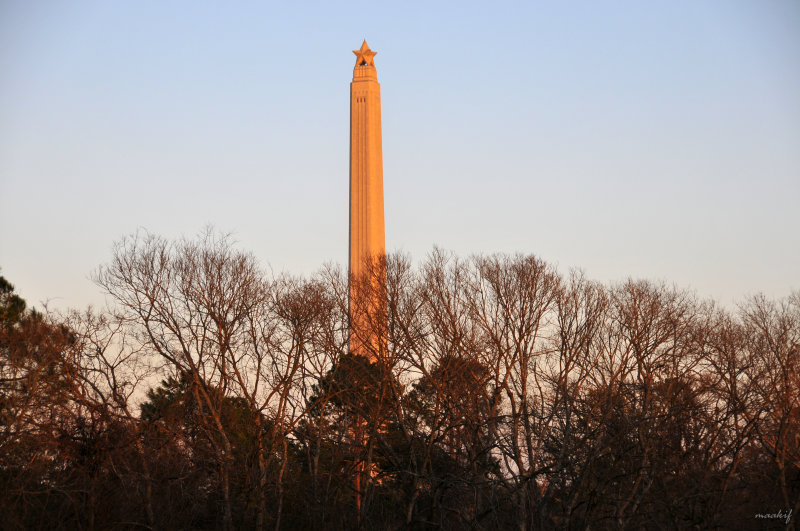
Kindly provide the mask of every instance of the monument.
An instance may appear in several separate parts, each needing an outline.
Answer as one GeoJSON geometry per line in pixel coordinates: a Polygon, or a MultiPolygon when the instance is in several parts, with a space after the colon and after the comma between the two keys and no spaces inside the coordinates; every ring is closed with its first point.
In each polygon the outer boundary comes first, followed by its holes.
{"type": "Polygon", "coordinates": [[[365,39],[359,50],[353,50],[356,58],[351,85],[350,158],[349,265],[349,309],[350,327],[349,344],[351,352],[374,360],[381,355],[383,341],[379,339],[385,308],[383,289],[385,282],[385,239],[380,90],[374,60],[376,52],[371,51],[365,39]]]}

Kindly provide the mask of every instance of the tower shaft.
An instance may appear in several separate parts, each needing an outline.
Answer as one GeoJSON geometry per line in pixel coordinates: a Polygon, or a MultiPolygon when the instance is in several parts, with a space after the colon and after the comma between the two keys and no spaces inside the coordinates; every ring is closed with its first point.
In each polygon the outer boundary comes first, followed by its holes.
{"type": "Polygon", "coordinates": [[[365,41],[360,50],[354,52],[357,57],[351,85],[349,253],[349,273],[350,351],[373,358],[378,354],[380,343],[375,332],[376,316],[382,314],[382,287],[385,277],[384,263],[385,245],[384,202],[382,160],[381,115],[380,87],[373,59],[375,52],[370,51],[365,41]]]}

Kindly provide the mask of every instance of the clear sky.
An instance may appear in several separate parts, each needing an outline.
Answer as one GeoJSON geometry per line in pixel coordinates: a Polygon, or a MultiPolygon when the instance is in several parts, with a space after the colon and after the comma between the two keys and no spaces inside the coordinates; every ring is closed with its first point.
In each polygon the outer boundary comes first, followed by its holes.
{"type": "Polygon", "coordinates": [[[756,291],[779,298],[800,287],[800,2],[789,0],[733,1],[485,2],[93,2],[6,0],[0,3],[0,268],[24,298],[35,304],[47,299],[60,308],[103,302],[89,275],[111,256],[112,242],[141,228],[169,237],[192,236],[208,224],[233,233],[242,247],[276,270],[309,274],[328,261],[347,264],[349,90],[355,50],[365,37],[373,50],[381,84],[387,247],[422,260],[435,244],[463,255],[501,251],[533,253],[561,268],[582,267],[589,277],[609,283],[632,277],[668,281],[729,305],[756,291]]]}

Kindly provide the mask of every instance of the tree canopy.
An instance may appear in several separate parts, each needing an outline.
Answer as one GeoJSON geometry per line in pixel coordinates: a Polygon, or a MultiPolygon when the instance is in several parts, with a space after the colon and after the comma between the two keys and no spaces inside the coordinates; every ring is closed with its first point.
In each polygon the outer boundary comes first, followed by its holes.
{"type": "Polygon", "coordinates": [[[209,232],[194,240],[171,241],[144,233],[123,240],[94,277],[111,302],[104,310],[55,314],[30,310],[5,278],[0,277],[0,500],[6,529],[250,529],[507,529],[748,528],[763,525],[794,527],[794,519],[766,519],[778,513],[800,515],[800,292],[779,300],[753,296],[732,312],[667,284],[632,279],[609,287],[586,279],[579,271],[564,274],[532,255],[497,255],[462,258],[436,249],[417,267],[405,256],[391,255],[385,259],[385,322],[372,323],[386,341],[386,352],[372,360],[348,351],[348,277],[337,267],[328,267],[308,278],[264,273],[252,255],[237,250],[228,238],[209,232]]]}

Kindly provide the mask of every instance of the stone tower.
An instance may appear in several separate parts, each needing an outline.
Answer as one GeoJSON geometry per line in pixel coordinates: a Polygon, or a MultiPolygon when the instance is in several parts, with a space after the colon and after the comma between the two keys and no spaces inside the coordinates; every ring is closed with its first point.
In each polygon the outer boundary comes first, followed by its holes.
{"type": "Polygon", "coordinates": [[[383,258],[385,253],[384,199],[383,186],[380,89],[373,59],[377,52],[371,51],[365,40],[360,49],[354,51],[356,59],[351,86],[350,169],[349,258],[349,277],[350,351],[373,359],[379,355],[381,341],[377,340],[376,323],[383,322],[378,316],[384,314],[382,287],[385,277],[383,258]]]}

